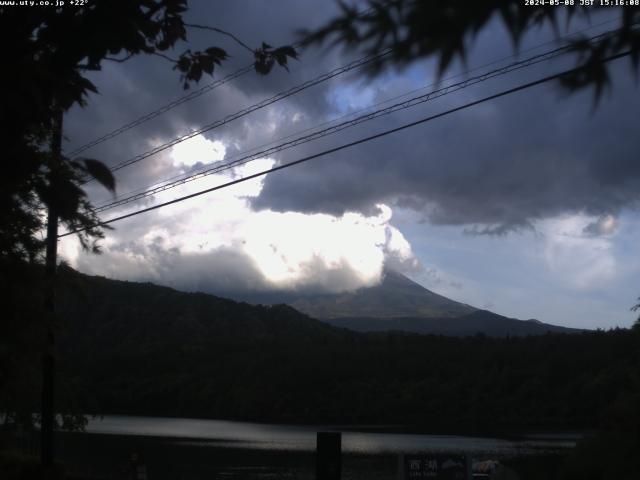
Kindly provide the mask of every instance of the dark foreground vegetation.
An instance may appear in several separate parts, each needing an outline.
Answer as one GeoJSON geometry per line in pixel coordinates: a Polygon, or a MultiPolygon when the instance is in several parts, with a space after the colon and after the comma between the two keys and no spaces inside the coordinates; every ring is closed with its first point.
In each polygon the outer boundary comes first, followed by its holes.
{"type": "MultiPolygon", "coordinates": [[[[637,362],[637,339],[625,332],[502,340],[475,338],[464,339],[410,336],[403,334],[323,336],[279,339],[276,331],[265,338],[232,339],[209,336],[204,328],[198,337],[173,344],[140,341],[132,331],[129,349],[103,329],[94,340],[68,347],[61,366],[66,377],[82,388],[77,393],[84,411],[258,420],[279,422],[358,423],[408,424],[430,430],[494,431],[503,429],[542,428],[587,428],[597,426],[604,408],[619,398],[629,388],[628,377],[637,362]]],[[[280,308],[264,311],[267,325],[269,315],[278,316],[280,308]]]]}
{"type": "MultiPolygon", "coordinates": [[[[563,468],[565,478],[626,478],[623,473],[637,467],[640,430],[640,333],[639,329],[508,338],[488,338],[481,334],[465,338],[420,335],[391,332],[364,334],[336,328],[310,318],[287,306],[257,307],[202,294],[188,294],[150,284],[123,282],[82,275],[68,268],[61,268],[58,295],[59,321],[57,410],[61,411],[222,418],[278,422],[395,424],[426,432],[499,433],[542,430],[599,429],[599,435],[585,442],[563,468]],[[612,468],[617,477],[604,476],[612,468]]],[[[38,310],[37,289],[23,287],[39,275],[23,272],[23,280],[6,288],[24,307],[7,327],[0,352],[1,372],[0,411],[21,412],[38,411],[39,378],[38,373],[38,319],[29,317],[38,310]]],[[[81,417],[68,416],[67,428],[82,426],[81,417]]]]}
{"type": "MultiPolygon", "coordinates": [[[[87,276],[62,268],[58,302],[60,315],[59,372],[58,407],[70,411],[221,418],[284,422],[400,424],[427,430],[500,431],[531,429],[587,429],[597,427],[609,406],[625,404],[638,390],[640,359],[640,335],[637,329],[496,339],[478,335],[462,338],[388,332],[365,334],[338,329],[312,319],[286,306],[256,307],[202,294],[191,294],[149,284],[123,282],[87,276]]],[[[2,350],[2,364],[6,369],[0,409],[13,412],[20,403],[37,411],[39,337],[24,331],[2,350]],[[29,363],[28,354],[37,358],[29,363]]]]}

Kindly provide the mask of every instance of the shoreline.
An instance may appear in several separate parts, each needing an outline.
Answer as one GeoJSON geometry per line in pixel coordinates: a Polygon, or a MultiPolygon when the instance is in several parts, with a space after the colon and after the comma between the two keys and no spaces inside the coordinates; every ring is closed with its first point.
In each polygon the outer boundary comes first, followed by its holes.
{"type": "MultiPolygon", "coordinates": [[[[249,419],[168,416],[142,415],[123,413],[110,413],[106,414],[85,414],[89,420],[89,424],[109,418],[136,419],[167,421],[204,422],[213,422],[247,426],[256,426],[262,428],[289,428],[307,432],[312,431],[339,431],[345,433],[359,433],[440,436],[446,437],[491,438],[503,440],[518,441],[534,440],[539,441],[548,440],[552,441],[571,440],[577,441],[590,436],[596,432],[596,428],[562,428],[541,426],[525,428],[505,428],[471,429],[452,426],[451,428],[442,427],[430,428],[420,425],[384,424],[323,423],[284,421],[259,420],[249,419]]],[[[84,433],[95,433],[88,430],[84,433]]],[[[113,434],[123,434],[118,431],[113,434]]]]}

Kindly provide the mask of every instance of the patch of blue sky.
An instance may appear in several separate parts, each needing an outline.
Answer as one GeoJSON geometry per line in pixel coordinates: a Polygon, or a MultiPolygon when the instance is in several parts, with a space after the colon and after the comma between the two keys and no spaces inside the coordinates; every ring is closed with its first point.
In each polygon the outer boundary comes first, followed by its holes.
{"type": "Polygon", "coordinates": [[[417,215],[411,211],[395,208],[392,223],[401,230],[412,246],[416,256],[426,268],[434,268],[438,272],[446,272],[447,281],[434,281],[434,276],[413,275],[416,279],[435,291],[480,308],[488,308],[500,314],[524,319],[535,318],[549,323],[582,328],[602,328],[629,327],[637,317],[630,309],[640,292],[640,262],[637,258],[637,239],[640,234],[640,215],[631,212],[621,215],[619,229],[615,234],[593,242],[551,252],[562,257],[549,259],[549,250],[557,240],[551,234],[540,231],[526,230],[501,236],[482,236],[465,234],[463,226],[443,226],[416,222],[417,215]],[[585,254],[591,254],[603,244],[609,248],[601,253],[613,262],[613,272],[597,275],[587,285],[580,282],[581,269],[589,268],[589,259],[581,263],[582,249],[587,249],[585,254]]]}

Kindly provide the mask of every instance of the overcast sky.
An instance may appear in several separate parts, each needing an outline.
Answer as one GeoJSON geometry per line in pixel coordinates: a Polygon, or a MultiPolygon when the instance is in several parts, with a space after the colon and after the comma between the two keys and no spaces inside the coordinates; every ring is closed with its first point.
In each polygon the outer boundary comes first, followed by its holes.
{"type": "MultiPolygon", "coordinates": [[[[401,271],[428,288],[453,299],[509,316],[575,327],[596,328],[629,327],[636,316],[630,310],[640,292],[640,261],[638,256],[640,172],[637,114],[640,110],[639,92],[626,60],[612,65],[613,87],[594,110],[591,91],[568,96],[554,84],[527,90],[298,166],[117,223],[103,242],[103,255],[83,254],[74,238],[61,241],[61,254],[81,271],[121,279],[150,281],[185,290],[197,290],[222,295],[245,291],[292,290],[306,292],[339,292],[379,283],[385,265],[401,271]]],[[[373,79],[357,69],[116,172],[118,195],[218,162],[229,161],[250,150],[342,117],[350,119],[377,104],[420,88],[414,95],[427,92],[434,79],[433,63],[423,60],[402,71],[388,70],[373,79]]],[[[358,52],[310,49],[290,64],[290,73],[278,68],[266,78],[250,73],[84,153],[112,165],[353,60],[358,52]]],[[[183,95],[179,77],[163,59],[138,57],[123,64],[111,63],[90,76],[101,92],[89,98],[89,107],[74,110],[65,117],[66,152],[183,95]]],[[[488,81],[427,103],[255,161],[102,214],[105,219],[234,179],[451,108],[573,65],[573,60],[562,58],[488,81]]],[[[193,2],[186,20],[227,29],[252,46],[292,44],[297,28],[318,26],[335,13],[334,3],[305,0],[266,2],[239,0],[232,2],[193,2]]],[[[492,23],[472,44],[467,69],[455,64],[445,75],[444,85],[513,62],[511,44],[500,23],[492,23]]],[[[250,54],[224,36],[195,30],[190,49],[219,45],[233,56],[214,74],[217,79],[252,62],[250,54]]],[[[530,32],[518,59],[554,48],[550,31],[530,32]]],[[[89,191],[96,205],[110,200],[109,194],[90,184],[89,191]]],[[[590,36],[615,27],[614,21],[583,32],[590,36]]],[[[592,20],[596,25],[617,16],[613,10],[592,20]]],[[[568,31],[584,30],[585,24],[571,24],[568,31]]]]}

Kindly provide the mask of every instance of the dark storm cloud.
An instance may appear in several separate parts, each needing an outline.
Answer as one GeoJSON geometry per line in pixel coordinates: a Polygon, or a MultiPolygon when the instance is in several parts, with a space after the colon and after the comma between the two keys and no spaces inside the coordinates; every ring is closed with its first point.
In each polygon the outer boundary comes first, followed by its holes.
{"type": "MultiPolygon", "coordinates": [[[[640,145],[636,121],[640,101],[627,64],[615,65],[616,76],[612,96],[604,97],[593,114],[591,93],[582,93],[567,97],[556,85],[542,87],[476,107],[410,130],[345,151],[301,168],[293,168],[282,174],[269,176],[255,207],[339,214],[349,210],[367,211],[377,202],[386,202],[421,211],[431,222],[438,224],[471,225],[476,233],[505,233],[511,229],[526,227],[533,220],[570,212],[582,212],[593,215],[615,214],[622,209],[636,207],[639,197],[640,164],[637,160],[640,145]]],[[[406,114],[383,120],[377,130],[388,129],[419,116],[406,114]]],[[[473,99],[482,97],[491,91],[489,86],[473,90],[473,99]]],[[[464,97],[443,102],[439,108],[464,103],[464,97]]]]}
{"type": "MultiPolygon", "coordinates": [[[[605,98],[592,116],[590,95],[562,98],[554,88],[540,88],[456,114],[421,127],[268,176],[261,196],[253,203],[254,208],[340,214],[350,210],[376,214],[379,201],[415,210],[420,215],[398,210],[390,223],[397,222],[430,264],[420,265],[413,256],[384,249],[384,264],[412,274],[441,293],[467,296],[464,301],[480,305],[488,298],[505,298],[501,304],[512,304],[512,315],[528,316],[529,289],[521,296],[510,275],[529,279],[537,289],[541,272],[509,255],[508,240],[527,250],[532,244],[524,236],[500,240],[507,253],[502,257],[480,254],[481,248],[447,259],[448,251],[417,241],[422,232],[441,232],[443,243],[467,246],[489,240],[455,236],[450,229],[411,226],[418,216],[433,223],[458,225],[468,232],[498,234],[529,227],[535,219],[578,210],[599,217],[582,231],[582,237],[613,236],[582,241],[604,242],[614,239],[619,211],[637,205],[639,167],[636,114],[640,101],[625,61],[611,98],[605,98]],[[501,259],[507,259],[510,287],[505,289],[499,277],[485,278],[501,259]],[[428,266],[440,262],[440,251],[446,252],[439,268],[428,266]],[[403,214],[412,219],[402,224],[403,214]]],[[[67,236],[60,249],[83,272],[130,280],[146,280],[186,290],[199,290],[224,295],[242,292],[269,292],[280,288],[266,277],[258,254],[251,256],[241,247],[244,231],[233,235],[234,243],[209,248],[206,241],[227,227],[234,234],[235,223],[220,221],[215,212],[228,206],[212,202],[213,206],[184,202],[184,215],[166,215],[166,208],[117,223],[102,243],[104,255],[79,254],[67,236]],[[196,231],[197,248],[187,240],[196,231]],[[193,210],[195,221],[186,212],[193,210]]],[[[358,56],[356,52],[308,50],[290,64],[290,73],[278,68],[265,77],[251,73],[83,154],[113,165],[186,132],[212,122],[345,63],[358,56]]],[[[208,140],[220,140],[226,145],[226,160],[252,148],[326,121],[362,104],[357,97],[370,90],[373,102],[406,92],[433,80],[433,69],[428,62],[376,79],[364,77],[360,71],[338,78],[205,134],[208,140]]],[[[103,71],[90,74],[102,94],[90,97],[88,106],[64,116],[67,152],[183,95],[179,75],[161,58],[138,56],[123,64],[105,63],[103,71]]],[[[310,28],[333,16],[334,1],[301,0],[209,2],[192,0],[186,21],[226,28],[254,47],[265,41],[275,46],[291,42],[300,26],[310,28]]],[[[391,116],[276,155],[277,161],[293,160],[455,106],[507,87],[509,81],[497,80],[494,84],[447,97],[417,110],[391,116]]],[[[364,286],[361,272],[349,265],[319,265],[307,262],[308,275],[288,287],[310,292],[345,291],[364,286]]],[[[170,150],[116,173],[118,193],[140,188],[188,170],[189,166],[174,165],[170,150]]],[[[233,55],[215,74],[216,80],[250,63],[251,55],[228,38],[208,32],[193,31],[191,50],[219,45],[233,55]]],[[[480,65],[512,53],[510,40],[504,33],[486,29],[469,56],[469,66],[480,65]]],[[[585,257],[587,263],[604,264],[605,274],[588,277],[608,281],[609,255],[605,250],[603,262],[591,254],[591,247],[570,247],[560,270],[569,272],[561,281],[546,276],[552,287],[572,294],[576,275],[571,259],[585,257]]],[[[612,319],[617,308],[561,307],[558,294],[550,315],[580,318],[595,314],[612,319]]],[[[168,193],[163,200],[204,188],[201,181],[168,193]]],[[[322,249],[333,239],[349,240],[349,233],[327,234],[317,234],[322,249]]],[[[109,200],[109,195],[94,184],[87,185],[93,201],[109,200]]],[[[551,37],[543,31],[531,43],[544,43],[551,37]]],[[[237,219],[253,219],[255,214],[244,208],[237,219]]],[[[518,78],[524,81],[536,76],[527,70],[518,78]]],[[[100,215],[106,219],[123,212],[113,210],[100,215]]],[[[295,222],[290,228],[294,239],[299,229],[295,222]]],[[[357,248],[366,252],[368,237],[357,248]]],[[[146,202],[127,207],[136,210],[146,202]]],[[[256,237],[271,227],[261,227],[256,237]]],[[[624,255],[633,250],[631,240],[624,255]]],[[[213,81],[205,76],[200,85],[213,81]]],[[[171,53],[176,57],[186,46],[171,53]]],[[[581,236],[582,223],[574,235],[581,236]]]]}
{"type": "MultiPolygon", "coordinates": [[[[338,52],[322,56],[303,51],[299,62],[292,59],[288,72],[278,66],[266,77],[252,72],[113,139],[82,153],[84,157],[100,159],[111,166],[148,150],[153,145],[161,143],[217,120],[347,62],[338,52]]],[[[172,64],[160,58],[140,55],[123,64],[103,62],[103,71],[88,74],[100,91],[100,95],[90,95],[86,109],[76,108],[65,117],[65,148],[67,152],[146,114],[185,94],[178,73],[172,70],[172,64]]],[[[322,21],[332,15],[334,8],[333,2],[323,3],[322,9],[312,0],[274,2],[233,2],[215,3],[203,1],[191,2],[184,21],[222,28],[231,32],[252,47],[259,47],[263,41],[275,46],[293,43],[296,38],[295,31],[322,21]]],[[[262,111],[205,134],[211,140],[226,138],[235,143],[240,151],[273,139],[273,135],[286,135],[287,121],[280,120],[277,132],[264,131],[264,124],[270,120],[273,113],[262,111]]],[[[214,79],[219,79],[252,62],[252,55],[227,37],[210,31],[189,30],[189,45],[181,45],[168,55],[175,57],[186,48],[197,50],[213,45],[225,48],[231,57],[215,72],[214,79]]],[[[118,191],[123,192],[146,185],[176,173],[169,161],[162,159],[170,152],[164,152],[117,173],[118,191]]],[[[287,108],[303,112],[309,122],[321,121],[330,109],[325,99],[329,84],[323,84],[275,105],[275,109],[287,108]]],[[[107,200],[100,189],[89,186],[89,192],[107,200]]],[[[192,90],[214,80],[206,75],[192,90]]]]}
{"type": "MultiPolygon", "coordinates": [[[[580,211],[595,215],[614,214],[637,203],[638,174],[635,113],[640,103],[626,64],[616,68],[620,74],[612,98],[604,98],[594,114],[590,115],[591,97],[585,94],[562,99],[555,88],[543,87],[500,100],[334,155],[330,158],[270,175],[254,208],[342,214],[346,211],[375,212],[380,201],[417,210],[433,223],[463,225],[475,233],[501,233],[528,226],[532,220],[562,213],[580,211]]],[[[149,149],[153,142],[160,143],[222,117],[346,62],[351,56],[331,50],[320,56],[316,51],[303,52],[300,62],[292,61],[289,73],[279,68],[266,77],[251,74],[207,94],[84,154],[114,164],[149,149]]],[[[183,94],[178,77],[169,64],[153,57],[141,57],[124,64],[106,64],[104,71],[91,75],[103,94],[90,99],[89,108],[67,115],[65,131],[69,140],[68,150],[117,127],[183,94]]],[[[276,46],[294,41],[296,29],[318,25],[335,13],[335,3],[292,0],[275,2],[193,2],[186,19],[190,22],[225,28],[253,47],[264,41],[276,46]]],[[[300,129],[320,123],[335,113],[336,101],[327,101],[346,78],[339,78],[206,134],[210,140],[223,140],[227,146],[227,158],[300,129]]],[[[480,96],[491,89],[482,87],[414,112],[394,116],[276,156],[282,162],[363,136],[480,96]]],[[[117,173],[119,193],[140,187],[178,173],[166,152],[117,173]]],[[[226,37],[195,30],[191,36],[193,50],[215,44],[226,48],[232,57],[216,75],[216,79],[251,62],[251,55],[226,37]]],[[[511,50],[505,34],[488,30],[473,53],[472,64],[481,64],[511,50]]],[[[378,100],[408,89],[405,78],[394,75],[395,87],[351,74],[349,82],[359,88],[375,85],[378,100]]],[[[427,67],[418,73],[426,80],[432,76],[427,67]]],[[[493,92],[509,82],[497,80],[493,92]]],[[[91,185],[92,193],[108,198],[91,185]]]]}

